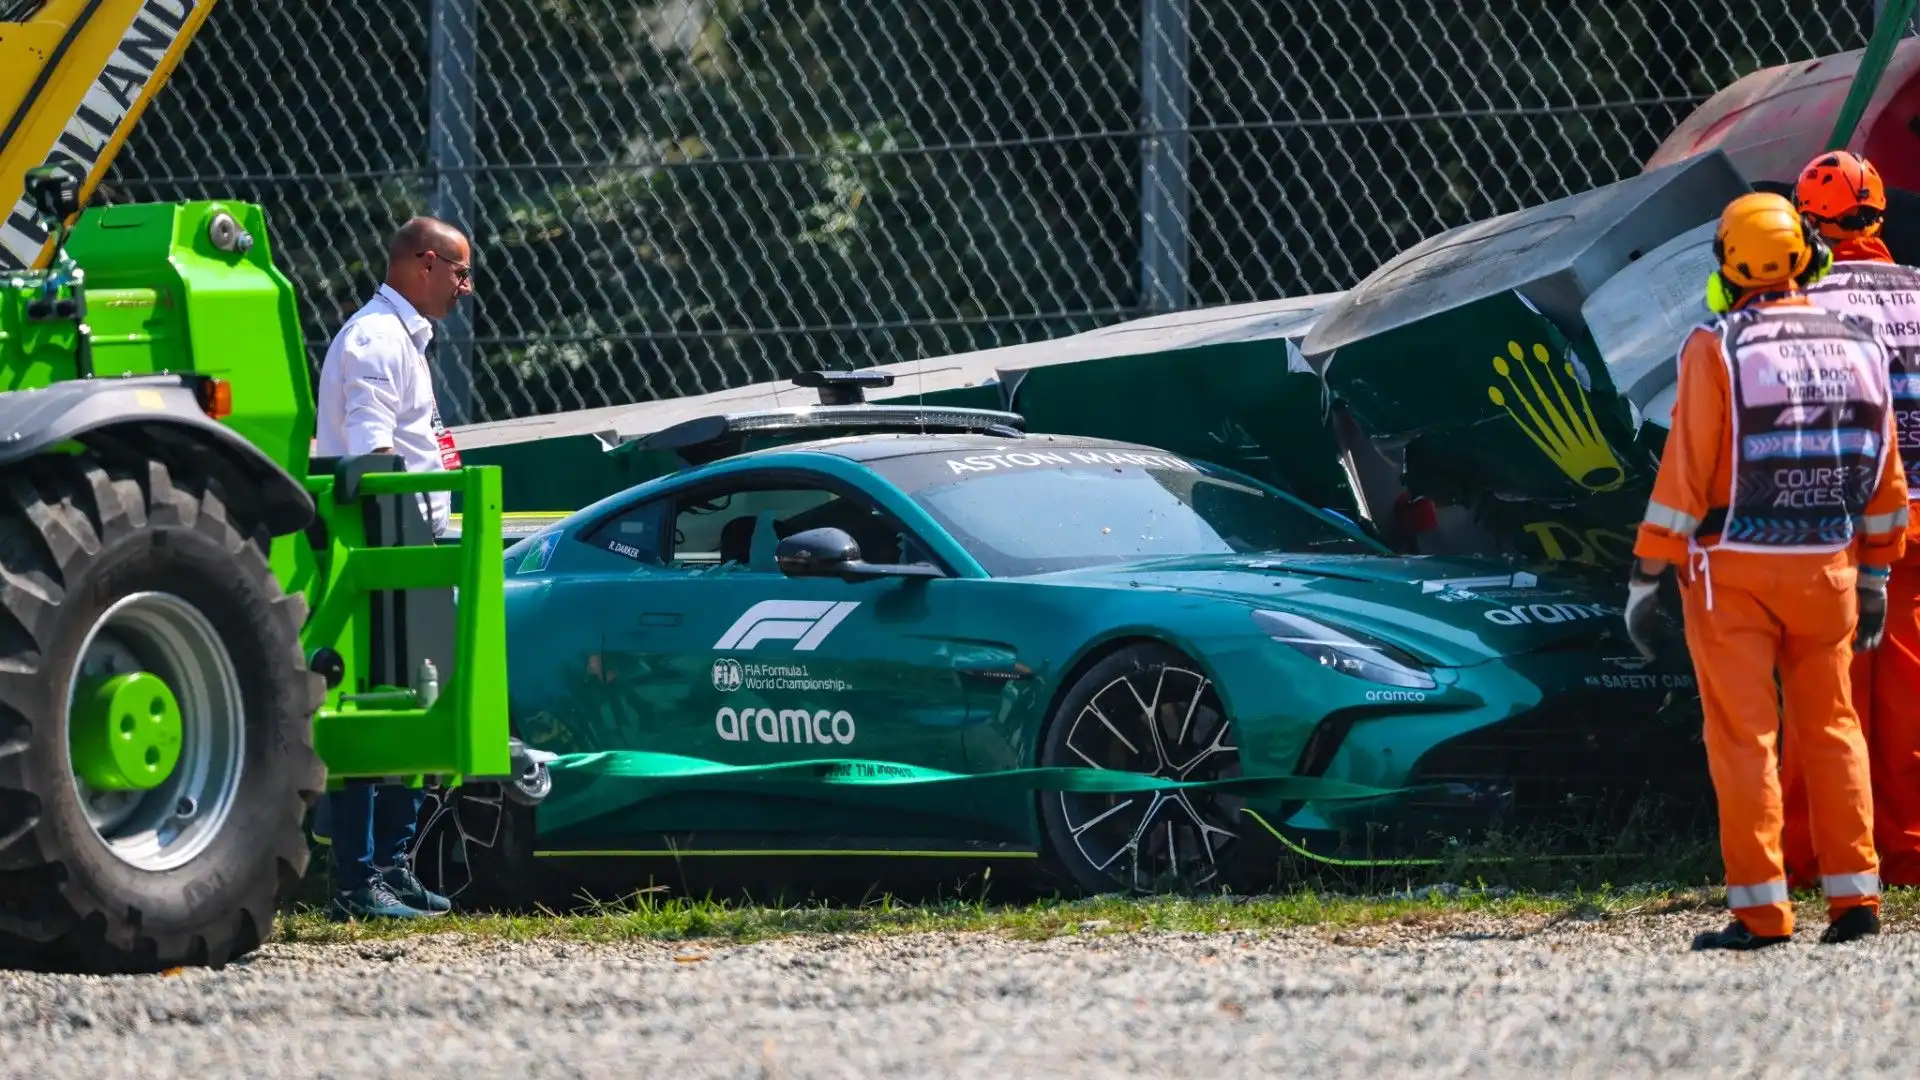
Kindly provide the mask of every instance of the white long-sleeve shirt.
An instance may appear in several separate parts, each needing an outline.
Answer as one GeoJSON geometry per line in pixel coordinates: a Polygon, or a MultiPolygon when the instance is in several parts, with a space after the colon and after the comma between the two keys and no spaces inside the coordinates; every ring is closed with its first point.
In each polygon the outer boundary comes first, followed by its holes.
{"type": "MultiPolygon", "coordinates": [[[[349,319],[330,344],[320,375],[316,407],[315,456],[363,455],[390,446],[411,472],[460,468],[458,450],[440,418],[425,350],[432,336],[432,324],[398,292],[383,284],[370,301],[349,319]]],[[[451,498],[447,491],[428,494],[424,507],[436,537],[448,527],[451,498]]]]}

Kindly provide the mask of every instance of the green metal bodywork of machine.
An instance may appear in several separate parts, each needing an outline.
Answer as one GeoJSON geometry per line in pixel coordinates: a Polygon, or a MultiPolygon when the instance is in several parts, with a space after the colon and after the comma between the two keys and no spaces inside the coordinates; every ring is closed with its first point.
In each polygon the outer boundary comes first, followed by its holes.
{"type": "Polygon", "coordinates": [[[49,270],[0,277],[0,587],[0,960],[10,965],[116,972],[225,961],[257,947],[309,861],[303,822],[323,791],[355,778],[509,780],[528,766],[510,747],[506,707],[498,469],[403,474],[394,455],[310,460],[315,405],[291,284],[273,265],[262,208],[225,200],[81,209],[71,181],[39,169],[29,186],[50,229],[76,222],[49,270]],[[466,526],[459,544],[434,544],[417,492],[458,492],[466,526]]]}

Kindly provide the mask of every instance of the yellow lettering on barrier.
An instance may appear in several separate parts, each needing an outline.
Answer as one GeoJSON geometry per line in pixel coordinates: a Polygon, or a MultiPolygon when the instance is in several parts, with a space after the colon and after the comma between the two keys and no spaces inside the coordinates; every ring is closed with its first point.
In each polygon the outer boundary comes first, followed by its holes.
{"type": "Polygon", "coordinates": [[[1604,556],[1604,561],[1610,564],[1627,565],[1633,558],[1634,536],[1610,530],[1597,528],[1587,530],[1586,536],[1590,544],[1604,556]],[[1606,550],[1606,545],[1617,545],[1613,551],[1606,550]]]}
{"type": "Polygon", "coordinates": [[[1561,523],[1552,521],[1529,523],[1524,527],[1527,532],[1534,535],[1547,559],[1551,561],[1570,561],[1586,563],[1598,563],[1591,548],[1576,531],[1561,523]],[[1564,532],[1573,543],[1580,545],[1580,555],[1570,557],[1553,534],[1556,529],[1564,532]]]}
{"type": "Polygon", "coordinates": [[[1535,539],[1547,561],[1574,562],[1590,565],[1626,565],[1632,558],[1633,536],[1613,530],[1600,528],[1576,529],[1562,522],[1548,520],[1526,524],[1522,528],[1535,539]]]}

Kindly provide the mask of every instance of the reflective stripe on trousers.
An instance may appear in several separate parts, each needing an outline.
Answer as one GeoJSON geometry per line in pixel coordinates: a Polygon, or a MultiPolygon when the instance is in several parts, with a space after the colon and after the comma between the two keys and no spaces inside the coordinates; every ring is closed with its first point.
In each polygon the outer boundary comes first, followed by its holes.
{"type": "MultiPolygon", "coordinates": [[[[1764,906],[1787,902],[1790,898],[1788,882],[1784,878],[1760,884],[1728,886],[1728,906],[1735,909],[1764,906]]],[[[1825,875],[1821,878],[1823,893],[1828,898],[1862,897],[1879,896],[1881,889],[1878,875],[1872,873],[1825,875]]]]}
{"type": "Polygon", "coordinates": [[[1878,874],[1871,873],[1822,875],[1821,883],[1824,895],[1829,898],[1846,897],[1879,896],[1880,892],[1880,880],[1878,874]]]}
{"type": "Polygon", "coordinates": [[[1774,881],[1753,885],[1728,885],[1728,906],[1733,909],[1758,907],[1787,902],[1789,898],[1789,888],[1785,877],[1774,881]]]}

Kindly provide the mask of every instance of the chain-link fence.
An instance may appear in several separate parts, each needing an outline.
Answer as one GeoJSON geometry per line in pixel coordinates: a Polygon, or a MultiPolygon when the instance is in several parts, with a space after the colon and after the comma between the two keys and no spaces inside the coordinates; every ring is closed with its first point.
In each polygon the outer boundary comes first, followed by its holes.
{"type": "Polygon", "coordinates": [[[232,196],[266,204],[277,260],[297,284],[311,359],[377,282],[386,233],[409,213],[436,212],[475,236],[477,299],[440,331],[442,406],[454,424],[697,393],[815,368],[864,366],[1055,336],[1158,310],[1274,298],[1347,287],[1424,235],[1633,174],[1672,126],[1718,88],[1753,69],[1865,45],[1873,2],[1538,0],[736,0],[222,0],[185,62],[130,141],[101,192],[107,200],[232,196]]]}

